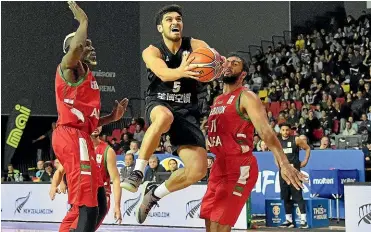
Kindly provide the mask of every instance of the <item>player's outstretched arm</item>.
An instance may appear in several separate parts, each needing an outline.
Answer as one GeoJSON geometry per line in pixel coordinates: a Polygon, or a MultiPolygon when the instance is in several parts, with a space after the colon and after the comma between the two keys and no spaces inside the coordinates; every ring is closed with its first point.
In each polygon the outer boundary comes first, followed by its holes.
{"type": "MultiPolygon", "coordinates": [[[[75,34],[69,43],[69,47],[68,51],[62,60],[61,65],[62,72],[67,69],[71,69],[75,68],[78,64],[83,53],[85,45],[87,38],[88,23],[88,19],[84,11],[73,1],[68,2],[69,7],[74,15],[75,19],[79,22],[79,26],[75,34]]],[[[77,81],[72,79],[67,81],[73,82],[77,81]]],[[[67,74],[65,78],[69,78],[67,74]]]]}
{"type": "Polygon", "coordinates": [[[304,149],[306,153],[305,158],[301,163],[300,167],[305,167],[307,164],[309,160],[311,151],[310,146],[303,140],[298,137],[295,138],[296,143],[300,148],[304,149]]]}
{"type": "Polygon", "coordinates": [[[107,152],[107,167],[109,175],[112,180],[113,184],[113,191],[115,204],[114,215],[119,224],[121,224],[122,219],[120,207],[121,203],[121,200],[122,190],[120,186],[120,176],[116,165],[116,155],[113,149],[109,148],[107,152]]]}
{"type": "Polygon", "coordinates": [[[242,112],[247,113],[259,135],[269,148],[272,152],[281,170],[282,178],[289,184],[293,184],[294,187],[298,189],[303,187],[302,181],[304,181],[306,177],[305,175],[301,173],[289,164],[288,160],[276,135],[273,131],[269,124],[267,117],[266,112],[259,98],[253,92],[249,91],[244,91],[241,97],[240,105],[242,112]]]}
{"type": "Polygon", "coordinates": [[[159,49],[151,45],[142,52],[142,56],[143,60],[148,68],[158,77],[164,82],[171,81],[175,81],[183,77],[197,79],[200,73],[191,71],[199,65],[191,65],[192,59],[188,59],[190,53],[183,53],[182,62],[179,67],[174,69],[168,68],[160,53],[159,49]]]}

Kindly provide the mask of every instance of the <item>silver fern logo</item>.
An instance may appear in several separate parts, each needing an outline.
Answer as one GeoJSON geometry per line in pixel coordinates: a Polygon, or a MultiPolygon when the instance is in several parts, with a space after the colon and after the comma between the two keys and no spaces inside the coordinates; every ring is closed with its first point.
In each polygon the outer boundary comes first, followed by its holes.
{"type": "Polygon", "coordinates": [[[186,220],[188,217],[193,218],[199,218],[200,215],[198,209],[200,208],[202,201],[202,197],[201,199],[189,201],[186,205],[186,220]]]}
{"type": "Polygon", "coordinates": [[[371,225],[371,203],[367,204],[366,204],[359,207],[359,215],[360,219],[358,223],[358,227],[363,221],[366,224],[371,225]]]}
{"type": "Polygon", "coordinates": [[[123,218],[126,216],[124,215],[131,216],[131,214],[134,210],[137,204],[139,203],[140,199],[140,194],[138,197],[133,199],[129,199],[124,202],[124,206],[123,207],[124,209],[123,218]]]}
{"type": "Polygon", "coordinates": [[[15,203],[15,207],[14,216],[18,211],[18,213],[22,213],[21,212],[22,209],[29,199],[31,194],[31,192],[29,192],[27,196],[18,198],[19,199],[16,199],[15,203]]]}

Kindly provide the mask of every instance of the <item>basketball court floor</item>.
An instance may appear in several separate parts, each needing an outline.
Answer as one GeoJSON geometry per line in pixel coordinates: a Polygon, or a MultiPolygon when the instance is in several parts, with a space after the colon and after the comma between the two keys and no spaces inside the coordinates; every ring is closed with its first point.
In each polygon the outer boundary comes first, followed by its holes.
{"type": "MultiPolygon", "coordinates": [[[[41,223],[19,222],[1,222],[1,231],[4,232],[58,232],[59,223],[41,223]]],[[[203,232],[206,230],[204,229],[180,228],[153,227],[139,226],[128,226],[106,225],[102,225],[98,231],[101,232],[203,232]]],[[[333,226],[326,229],[308,229],[304,230],[294,229],[264,228],[258,229],[254,229],[248,230],[257,232],[262,231],[318,231],[322,232],[327,231],[345,231],[344,227],[333,226]]],[[[232,230],[235,232],[245,230],[232,230]]]]}

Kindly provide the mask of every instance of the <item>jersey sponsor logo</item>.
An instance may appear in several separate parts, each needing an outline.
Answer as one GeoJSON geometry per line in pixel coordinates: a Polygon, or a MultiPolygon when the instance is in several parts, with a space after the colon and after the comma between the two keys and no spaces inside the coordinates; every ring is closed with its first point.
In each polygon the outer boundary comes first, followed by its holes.
{"type": "Polygon", "coordinates": [[[293,149],[291,148],[283,148],[283,152],[286,154],[293,153],[293,149]]]}
{"type": "Polygon", "coordinates": [[[23,131],[25,128],[31,112],[31,110],[21,105],[17,104],[15,107],[16,110],[20,112],[20,114],[16,117],[15,122],[15,128],[11,130],[7,139],[6,143],[10,146],[14,148],[17,148],[19,144],[21,138],[23,134],[23,131]]]}
{"type": "Polygon", "coordinates": [[[288,142],[287,145],[287,147],[291,147],[292,146],[291,142],[288,142]]]}
{"type": "Polygon", "coordinates": [[[191,103],[191,93],[180,94],[166,93],[157,93],[157,98],[161,100],[172,101],[172,102],[181,103],[191,103]]]}
{"type": "Polygon", "coordinates": [[[101,164],[102,160],[102,154],[96,154],[96,162],[97,164],[101,164]]]}
{"type": "Polygon", "coordinates": [[[225,110],[227,106],[217,106],[219,107],[214,107],[211,111],[209,116],[215,115],[224,114],[225,110]]]}
{"type": "Polygon", "coordinates": [[[100,89],[99,88],[97,81],[91,81],[91,88],[96,90],[100,89]]]}
{"type": "Polygon", "coordinates": [[[115,87],[113,86],[100,85],[99,88],[101,93],[102,92],[115,92],[115,87]]]}
{"type": "Polygon", "coordinates": [[[210,136],[209,138],[208,136],[207,142],[209,147],[215,147],[222,146],[222,144],[221,140],[219,136],[210,136]]]}
{"type": "Polygon", "coordinates": [[[334,184],[334,178],[323,178],[319,179],[313,179],[313,184],[322,184],[320,185],[325,184],[327,185],[334,184]]]}

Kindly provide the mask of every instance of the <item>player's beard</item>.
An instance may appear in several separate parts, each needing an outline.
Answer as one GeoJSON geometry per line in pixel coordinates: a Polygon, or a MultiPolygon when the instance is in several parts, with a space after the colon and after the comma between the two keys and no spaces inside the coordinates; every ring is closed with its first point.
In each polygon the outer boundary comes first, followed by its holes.
{"type": "Polygon", "coordinates": [[[170,35],[171,31],[168,36],[165,32],[164,35],[164,37],[168,40],[172,41],[173,42],[179,42],[180,41],[182,37],[180,33],[180,36],[178,37],[171,37],[170,35]]]}
{"type": "Polygon", "coordinates": [[[240,76],[240,74],[236,75],[228,76],[222,76],[222,79],[223,83],[228,84],[235,84],[240,76]]]}

